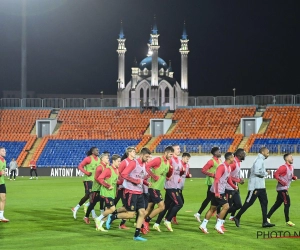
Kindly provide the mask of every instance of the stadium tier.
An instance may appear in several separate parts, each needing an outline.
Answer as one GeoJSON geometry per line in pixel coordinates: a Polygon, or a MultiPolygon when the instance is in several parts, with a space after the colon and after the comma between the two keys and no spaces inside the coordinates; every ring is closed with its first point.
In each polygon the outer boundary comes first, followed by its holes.
{"type": "Polygon", "coordinates": [[[20,166],[23,162],[27,156],[28,152],[32,147],[36,139],[36,134],[30,134],[35,125],[36,119],[47,118],[50,116],[51,109],[16,109],[12,110],[8,109],[0,110],[0,116],[1,120],[0,125],[0,145],[4,145],[7,150],[7,154],[6,158],[8,162],[13,158],[17,159],[17,164],[20,166]]]}
{"type": "Polygon", "coordinates": [[[179,143],[182,149],[192,152],[203,153],[209,153],[212,146],[219,146],[225,151],[229,150],[234,151],[243,139],[243,135],[235,132],[239,126],[241,118],[246,117],[253,117],[257,107],[238,107],[236,108],[209,108],[177,109],[174,114],[173,119],[176,123],[176,124],[170,133],[160,137],[154,141],[150,148],[152,150],[156,148],[159,152],[167,145],[174,144],[170,141],[179,143]]]}
{"type": "Polygon", "coordinates": [[[258,153],[259,149],[263,146],[267,146],[271,153],[285,153],[289,152],[294,153],[300,153],[300,106],[268,106],[265,111],[263,117],[264,121],[268,121],[269,124],[264,134],[254,134],[250,136],[245,148],[248,151],[252,153],[258,153]]]}
{"type": "Polygon", "coordinates": [[[50,138],[36,164],[40,167],[50,167],[48,166],[57,167],[65,166],[72,167],[77,167],[79,164],[86,156],[85,152],[94,146],[99,148],[99,152],[107,151],[111,154],[118,154],[122,156],[124,153],[126,148],[130,145],[134,146],[139,144],[141,140],[51,140],[50,138]]]}
{"type": "Polygon", "coordinates": [[[149,125],[149,120],[153,118],[164,118],[168,111],[157,111],[153,113],[149,110],[145,110],[142,114],[139,109],[86,110],[75,110],[61,110],[58,115],[57,119],[61,124],[58,133],[44,138],[34,154],[34,158],[40,166],[78,166],[79,162],[84,158],[86,152],[90,147],[95,146],[99,147],[100,152],[106,150],[113,154],[115,153],[123,155],[127,146],[137,146],[138,150],[150,140],[151,135],[144,135],[149,125]],[[55,155],[58,153],[57,159],[53,159],[51,156],[55,155]]]}
{"type": "Polygon", "coordinates": [[[156,148],[156,152],[164,152],[164,148],[170,145],[178,144],[180,146],[181,152],[188,151],[186,152],[195,153],[200,153],[198,152],[206,153],[210,153],[212,147],[216,146],[220,146],[221,152],[225,152],[228,150],[231,145],[233,141],[233,139],[184,139],[186,140],[179,139],[173,140],[175,139],[164,139],[156,148]]]}

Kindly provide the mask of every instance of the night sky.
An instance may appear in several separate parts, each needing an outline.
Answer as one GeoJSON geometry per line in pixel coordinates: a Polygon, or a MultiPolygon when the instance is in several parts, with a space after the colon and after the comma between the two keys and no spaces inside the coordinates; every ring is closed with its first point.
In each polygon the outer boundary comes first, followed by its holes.
{"type": "MultiPolygon", "coordinates": [[[[134,56],[139,63],[147,55],[147,45],[154,14],[156,15],[160,43],[159,56],[167,62],[171,59],[175,77],[180,83],[180,39],[185,19],[189,41],[189,88],[190,96],[211,95],[232,95],[234,86],[238,95],[281,94],[300,94],[299,53],[300,40],[299,35],[300,26],[299,1],[255,0],[251,1],[239,0],[146,0],[27,0],[28,89],[38,93],[99,94],[101,90],[106,94],[117,94],[117,40],[120,28],[120,20],[123,20],[124,31],[126,39],[126,84],[130,79],[134,56]]],[[[21,75],[21,0],[0,0],[0,90],[19,90],[21,75]]]]}

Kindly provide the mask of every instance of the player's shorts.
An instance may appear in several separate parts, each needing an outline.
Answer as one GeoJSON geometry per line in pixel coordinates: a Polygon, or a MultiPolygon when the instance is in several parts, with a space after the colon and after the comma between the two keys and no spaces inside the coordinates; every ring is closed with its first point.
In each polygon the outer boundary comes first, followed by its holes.
{"type": "Polygon", "coordinates": [[[0,187],[0,193],[5,193],[6,195],[6,188],[5,184],[1,184],[0,187]]]}
{"type": "Polygon", "coordinates": [[[125,207],[127,211],[138,211],[140,209],[145,209],[145,205],[144,196],[143,194],[138,194],[126,193],[126,200],[125,207]]]}
{"type": "Polygon", "coordinates": [[[85,181],[83,182],[85,190],[85,194],[89,194],[88,195],[92,192],[92,188],[93,182],[91,181],[85,181]]]}
{"type": "Polygon", "coordinates": [[[109,197],[105,197],[101,196],[102,198],[103,200],[104,198],[105,206],[106,208],[110,208],[114,206],[115,206],[114,199],[114,198],[109,197]]]}
{"type": "Polygon", "coordinates": [[[220,198],[216,198],[214,192],[211,200],[211,205],[214,206],[220,206],[218,205],[222,206],[227,203],[229,202],[227,201],[225,193],[224,194],[220,194],[220,198]]]}
{"type": "Polygon", "coordinates": [[[100,192],[98,191],[94,191],[89,194],[90,196],[90,203],[95,203],[96,205],[96,203],[101,201],[101,199],[100,192]]]}
{"type": "Polygon", "coordinates": [[[149,188],[148,190],[149,196],[148,202],[150,203],[154,203],[157,204],[162,201],[163,201],[163,198],[161,194],[160,190],[156,190],[156,189],[149,188]]]}

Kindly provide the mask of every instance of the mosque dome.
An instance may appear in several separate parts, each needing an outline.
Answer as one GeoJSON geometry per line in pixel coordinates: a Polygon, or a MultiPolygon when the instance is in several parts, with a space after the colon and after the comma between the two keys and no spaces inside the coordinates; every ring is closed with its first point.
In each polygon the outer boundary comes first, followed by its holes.
{"type": "MultiPolygon", "coordinates": [[[[139,67],[142,70],[144,70],[144,68],[148,68],[146,69],[151,70],[152,68],[152,56],[149,56],[145,58],[140,62],[139,67]]],[[[158,69],[159,71],[162,67],[165,71],[166,70],[168,69],[168,65],[167,64],[162,58],[158,57],[158,69]]]]}

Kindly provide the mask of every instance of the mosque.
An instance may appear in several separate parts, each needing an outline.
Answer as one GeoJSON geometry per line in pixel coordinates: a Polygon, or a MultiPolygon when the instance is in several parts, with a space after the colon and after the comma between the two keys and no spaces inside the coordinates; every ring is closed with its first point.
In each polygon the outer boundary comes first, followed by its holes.
{"type": "Polygon", "coordinates": [[[119,107],[137,107],[146,106],[150,107],[167,106],[170,110],[174,110],[179,106],[187,106],[188,102],[188,42],[185,24],[184,25],[183,32],[180,40],[181,44],[179,51],[181,55],[181,81],[179,84],[173,77],[174,73],[171,66],[171,61],[168,65],[163,59],[158,56],[159,47],[159,36],[157,26],[155,21],[150,35],[150,39],[148,45],[148,53],[146,58],[145,58],[138,64],[136,59],[132,68],[131,79],[126,85],[125,82],[125,55],[126,51],[125,42],[126,41],[121,22],[121,28],[118,40],[118,47],[117,51],[118,55],[118,92],[117,94],[119,107]]]}

